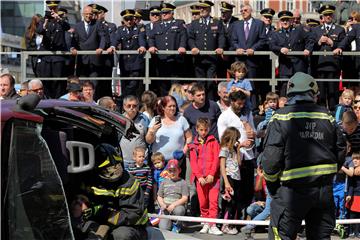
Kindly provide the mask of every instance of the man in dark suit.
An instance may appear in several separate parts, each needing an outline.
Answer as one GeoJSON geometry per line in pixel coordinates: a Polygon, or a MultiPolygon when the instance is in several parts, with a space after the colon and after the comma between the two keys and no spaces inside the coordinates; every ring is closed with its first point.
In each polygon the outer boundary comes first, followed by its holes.
{"type": "MultiPolygon", "coordinates": [[[[231,44],[231,38],[232,28],[234,23],[239,20],[237,17],[232,16],[235,5],[233,5],[224,1],[223,0],[220,4],[220,8],[221,14],[220,22],[223,24],[225,37],[226,41],[226,44],[224,48],[224,52],[230,50],[231,44]]],[[[217,75],[219,78],[223,78],[227,77],[227,70],[230,69],[230,65],[234,62],[234,57],[232,56],[223,56],[223,58],[219,60],[218,64],[217,65],[217,75]]]]}
{"type": "MultiPolygon", "coordinates": [[[[77,23],[74,27],[74,39],[73,46],[70,51],[75,55],[77,54],[77,50],[95,50],[97,55],[82,55],[78,56],[78,61],[80,76],[91,77],[96,77],[101,76],[101,68],[103,65],[103,59],[101,56],[103,50],[106,46],[106,37],[104,33],[101,29],[101,24],[93,18],[93,9],[90,5],[83,8],[83,16],[84,20],[77,23]]],[[[95,95],[94,99],[96,100],[101,97],[102,93],[98,90],[102,88],[97,85],[102,84],[100,82],[93,80],[95,87],[95,95]]]]}
{"type": "MultiPolygon", "coordinates": [[[[198,4],[200,11],[201,18],[198,20],[194,20],[190,25],[188,31],[188,44],[194,57],[195,76],[199,78],[216,78],[216,68],[218,57],[213,55],[205,56],[207,55],[199,55],[201,50],[210,51],[215,51],[218,55],[222,55],[226,42],[223,24],[217,19],[210,16],[211,8],[214,4],[210,1],[200,0],[198,4]]],[[[212,81],[207,81],[206,84],[207,94],[210,99],[215,99],[216,93],[217,93],[216,84],[212,81]]]]}
{"type": "MultiPolygon", "coordinates": [[[[146,35],[146,43],[147,43],[146,47],[148,48],[148,42],[151,30],[153,29],[155,23],[160,22],[161,20],[161,10],[160,6],[151,6],[149,10],[149,18],[150,22],[145,25],[146,35]]],[[[155,77],[159,74],[157,74],[156,63],[156,58],[151,58],[149,63],[150,65],[149,74],[151,77],[155,77]]],[[[156,86],[156,82],[155,81],[155,85],[153,81],[150,88],[153,89],[153,86],[156,86]]]]}
{"type": "MultiPolygon", "coordinates": [[[[113,35],[114,35],[117,28],[116,24],[107,21],[105,18],[108,11],[106,8],[98,4],[90,4],[92,5],[88,5],[93,7],[93,14],[94,12],[97,16],[97,20],[102,24],[100,24],[101,28],[101,31],[103,31],[106,38],[106,48],[109,48],[111,44],[111,39],[113,35]]],[[[114,56],[112,55],[102,55],[102,56],[104,63],[102,70],[101,76],[106,77],[111,77],[114,64],[114,56]]],[[[112,96],[111,80],[103,80],[99,86],[102,89],[99,89],[101,97],[102,96],[112,96]]]]}
{"type": "MultiPolygon", "coordinates": [[[[141,54],[137,55],[132,54],[126,55],[119,55],[119,62],[121,73],[121,77],[138,77],[142,75],[144,67],[144,57],[143,55],[146,51],[145,28],[143,27],[139,28],[135,23],[134,15],[135,11],[130,9],[122,10],[121,15],[123,18],[124,25],[119,27],[116,32],[111,42],[111,47],[107,49],[107,53],[113,53],[117,47],[119,50],[136,50],[141,54]]],[[[121,80],[122,93],[122,97],[125,97],[129,95],[136,95],[139,84],[139,80],[121,80]]]]}
{"type": "MultiPolygon", "coordinates": [[[[65,35],[66,31],[70,30],[70,26],[66,19],[59,16],[58,11],[58,6],[61,1],[46,1],[49,11],[45,13],[44,21],[40,21],[36,28],[37,33],[43,35],[43,39],[41,45],[41,49],[48,51],[67,51],[68,49],[66,44],[65,35]]],[[[42,67],[39,73],[39,77],[64,77],[65,70],[65,66],[66,56],[44,56],[41,58],[42,64],[47,67],[42,67]]],[[[45,94],[51,98],[58,98],[63,95],[66,91],[66,81],[44,81],[44,88],[45,94]]]]}
{"type": "MultiPolygon", "coordinates": [[[[149,53],[154,54],[159,50],[177,50],[179,53],[179,55],[164,55],[164,54],[156,56],[157,58],[157,63],[158,73],[160,77],[176,77],[180,75],[183,70],[184,58],[183,54],[186,52],[186,46],[187,34],[184,22],[183,20],[174,19],[174,11],[176,7],[169,3],[162,3],[160,7],[161,7],[161,13],[162,21],[155,23],[150,33],[148,41],[149,47],[149,53]]],[[[170,81],[158,81],[157,85],[157,89],[153,89],[159,93],[157,94],[162,96],[167,95],[168,91],[170,87],[170,81]]]]}
{"type": "MultiPolygon", "coordinates": [[[[263,49],[264,51],[268,51],[270,50],[269,45],[269,39],[271,38],[271,34],[275,31],[275,27],[272,24],[273,16],[275,15],[275,11],[271,8],[265,8],[260,11],[261,17],[261,21],[265,24],[265,28],[266,42],[263,49]]],[[[265,78],[271,78],[272,68],[272,62],[269,55],[265,56],[261,56],[261,62],[262,70],[258,72],[258,77],[265,78]]],[[[258,94],[262,95],[262,99],[264,99],[267,93],[271,91],[271,90],[270,86],[268,82],[257,82],[256,86],[258,90],[258,94]]]]}
{"type": "MultiPolygon", "coordinates": [[[[319,13],[323,15],[324,21],[324,25],[311,29],[315,36],[314,51],[326,51],[324,52],[332,51],[337,48],[338,44],[344,39],[345,35],[345,31],[343,27],[333,23],[335,8],[335,6],[325,4],[319,9],[319,13]]],[[[341,67],[341,56],[313,56],[316,60],[316,78],[323,79],[339,79],[340,75],[341,67]]],[[[338,103],[339,94],[338,93],[338,82],[318,82],[320,93],[318,102],[324,106],[328,100],[328,106],[330,110],[334,110],[335,107],[338,103]]]]}
{"type": "MultiPolygon", "coordinates": [[[[252,16],[252,8],[250,4],[245,4],[241,6],[241,13],[243,20],[236,22],[233,27],[232,40],[232,49],[235,50],[238,55],[237,60],[245,62],[248,70],[247,74],[247,78],[257,78],[259,70],[258,69],[261,63],[261,56],[254,56],[254,51],[263,50],[266,43],[265,26],[261,20],[255,19],[252,16]]],[[[257,106],[256,90],[253,80],[251,83],[253,90],[251,97],[252,106],[257,106]]]]}
{"type": "MultiPolygon", "coordinates": [[[[281,28],[277,31],[272,34],[270,42],[270,50],[279,55],[279,78],[290,78],[297,72],[302,72],[307,73],[308,69],[308,59],[305,57],[309,56],[313,49],[314,41],[313,35],[306,26],[301,25],[297,27],[292,27],[292,20],[293,14],[288,11],[282,11],[278,13],[278,17],[280,21],[281,28]],[[287,54],[292,51],[303,51],[304,56],[287,56],[287,54]]],[[[283,83],[281,88],[280,95],[282,96],[286,96],[286,83],[283,83]]]]}
{"type": "MultiPolygon", "coordinates": [[[[338,44],[338,48],[337,48],[333,51],[335,55],[336,54],[341,54],[344,50],[349,48],[351,45],[352,41],[355,41],[356,47],[356,51],[359,52],[360,50],[360,24],[353,24],[352,26],[352,30],[347,33],[346,37],[342,40],[340,44],[338,44]]],[[[356,66],[355,64],[356,69],[356,73],[359,79],[360,79],[360,56],[356,56],[356,66]]]]}

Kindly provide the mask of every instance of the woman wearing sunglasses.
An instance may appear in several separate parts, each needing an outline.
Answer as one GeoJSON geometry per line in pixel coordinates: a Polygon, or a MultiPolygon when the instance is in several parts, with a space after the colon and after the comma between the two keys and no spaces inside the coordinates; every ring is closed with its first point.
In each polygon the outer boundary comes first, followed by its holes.
{"type": "Polygon", "coordinates": [[[357,117],[359,124],[360,122],[360,93],[357,93],[357,96],[356,94],[355,99],[353,103],[353,109],[357,117]]]}

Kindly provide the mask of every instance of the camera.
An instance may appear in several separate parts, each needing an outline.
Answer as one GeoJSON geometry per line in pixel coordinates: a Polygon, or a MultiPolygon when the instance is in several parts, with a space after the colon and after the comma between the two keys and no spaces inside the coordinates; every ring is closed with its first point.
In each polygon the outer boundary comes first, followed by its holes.
{"type": "Polygon", "coordinates": [[[51,11],[45,11],[45,13],[44,18],[47,19],[53,19],[52,14],[51,16],[51,11]]]}

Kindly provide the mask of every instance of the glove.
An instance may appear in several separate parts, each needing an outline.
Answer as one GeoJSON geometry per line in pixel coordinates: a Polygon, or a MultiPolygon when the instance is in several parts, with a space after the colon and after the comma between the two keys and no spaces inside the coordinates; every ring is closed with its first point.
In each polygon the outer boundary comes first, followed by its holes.
{"type": "Polygon", "coordinates": [[[83,210],[82,213],[83,220],[87,221],[88,220],[92,217],[96,215],[102,207],[102,205],[98,205],[96,206],[90,207],[86,209],[83,210]]]}

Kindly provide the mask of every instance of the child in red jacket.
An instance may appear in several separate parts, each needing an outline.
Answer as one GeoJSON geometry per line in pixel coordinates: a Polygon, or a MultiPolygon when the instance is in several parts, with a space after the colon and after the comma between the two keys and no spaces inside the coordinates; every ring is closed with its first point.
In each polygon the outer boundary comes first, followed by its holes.
{"type": "MultiPolygon", "coordinates": [[[[190,158],[190,163],[192,171],[191,182],[195,180],[200,207],[201,216],[205,218],[217,218],[218,210],[218,198],[220,182],[219,179],[219,143],[213,135],[209,135],[210,120],[206,118],[198,118],[196,125],[197,134],[192,144],[189,144],[190,158]]],[[[222,235],[222,232],[217,228],[215,223],[206,223],[201,230],[200,233],[207,233],[215,235],[222,235]]]]}

